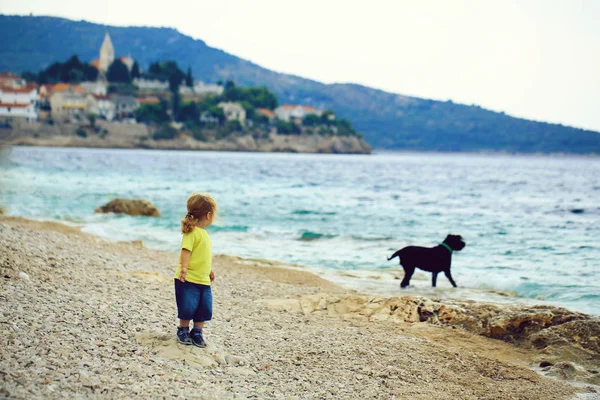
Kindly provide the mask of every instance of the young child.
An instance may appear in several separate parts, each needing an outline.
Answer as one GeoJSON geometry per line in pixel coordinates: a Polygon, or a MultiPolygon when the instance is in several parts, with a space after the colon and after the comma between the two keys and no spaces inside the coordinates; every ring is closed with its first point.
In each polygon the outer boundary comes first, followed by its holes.
{"type": "Polygon", "coordinates": [[[212,224],[217,212],[217,205],[214,199],[208,194],[193,193],[187,200],[187,213],[181,222],[181,228],[183,235],[180,256],[180,261],[175,276],[175,294],[178,311],[179,325],[177,332],[177,339],[179,343],[201,347],[206,346],[202,333],[206,321],[212,320],[212,300],[211,283],[214,279],[214,274],[212,270],[212,243],[205,229],[212,224]],[[193,329],[189,330],[190,320],[194,320],[193,329]]]}

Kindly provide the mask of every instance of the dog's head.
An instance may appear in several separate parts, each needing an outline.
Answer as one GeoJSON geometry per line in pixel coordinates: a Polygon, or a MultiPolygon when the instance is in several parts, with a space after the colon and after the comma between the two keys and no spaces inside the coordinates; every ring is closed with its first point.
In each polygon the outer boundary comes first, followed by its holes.
{"type": "Polygon", "coordinates": [[[463,249],[466,245],[466,243],[465,243],[460,235],[455,235],[449,234],[445,239],[444,241],[451,249],[455,251],[459,251],[463,249]]]}

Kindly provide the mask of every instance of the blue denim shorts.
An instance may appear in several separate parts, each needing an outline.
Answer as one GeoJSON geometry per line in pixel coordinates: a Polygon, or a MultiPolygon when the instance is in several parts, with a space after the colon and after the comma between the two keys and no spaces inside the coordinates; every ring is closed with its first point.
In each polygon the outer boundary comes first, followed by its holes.
{"type": "Polygon", "coordinates": [[[184,320],[192,320],[195,322],[202,322],[212,320],[212,297],[211,286],[187,282],[182,282],[174,278],[175,288],[175,294],[178,311],[178,318],[184,320]]]}

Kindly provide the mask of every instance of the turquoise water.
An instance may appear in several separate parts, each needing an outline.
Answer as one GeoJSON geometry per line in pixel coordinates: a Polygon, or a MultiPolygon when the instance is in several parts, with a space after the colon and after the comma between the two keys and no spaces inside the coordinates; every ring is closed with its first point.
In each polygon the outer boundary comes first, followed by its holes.
{"type": "Polygon", "coordinates": [[[410,293],[507,301],[545,302],[600,315],[600,159],[579,157],[390,153],[361,156],[89,149],[64,149],[16,147],[4,152],[0,168],[0,204],[12,215],[69,222],[82,226],[83,230],[117,240],[141,239],[148,246],[177,252],[180,240],[179,222],[185,211],[185,199],[192,190],[210,192],[221,206],[218,225],[209,228],[215,252],[299,264],[339,283],[369,292],[389,294],[410,293]],[[460,288],[452,289],[444,276],[437,280],[439,288],[432,291],[427,274],[416,275],[409,290],[399,291],[397,277],[402,275],[397,262],[387,262],[385,257],[405,245],[435,246],[449,233],[462,234],[468,247],[453,256],[453,275],[460,288]],[[146,198],[162,211],[161,218],[151,218],[93,214],[95,208],[116,197],[146,198]],[[495,291],[510,291],[510,296],[498,296],[495,291]]]}

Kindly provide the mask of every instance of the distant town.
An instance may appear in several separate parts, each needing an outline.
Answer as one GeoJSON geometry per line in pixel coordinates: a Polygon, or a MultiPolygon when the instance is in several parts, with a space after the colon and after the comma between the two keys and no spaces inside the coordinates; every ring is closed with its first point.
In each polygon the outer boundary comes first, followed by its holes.
{"type": "Polygon", "coordinates": [[[175,61],[166,60],[153,62],[146,71],[142,70],[136,60],[129,55],[117,57],[110,36],[106,33],[99,50],[99,58],[88,63],[74,56],[64,62],[57,62],[42,71],[18,74],[11,72],[0,73],[0,127],[12,129],[27,129],[28,124],[36,123],[40,125],[73,124],[78,126],[74,133],[81,137],[107,134],[108,130],[99,128],[99,122],[118,124],[144,124],[152,127],[149,139],[158,140],[175,139],[183,135],[199,141],[219,140],[230,136],[251,135],[255,138],[263,138],[273,134],[282,135],[315,135],[362,138],[348,120],[336,118],[335,112],[301,104],[279,104],[274,94],[264,87],[238,87],[231,81],[210,83],[194,80],[190,67],[184,72],[175,61]]]}

